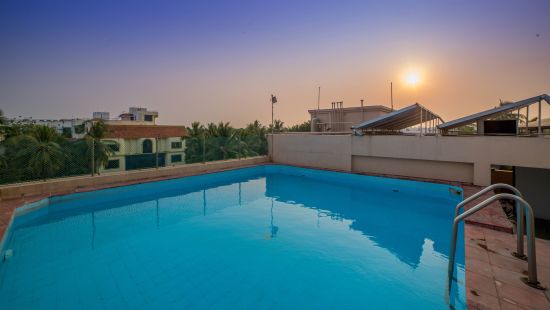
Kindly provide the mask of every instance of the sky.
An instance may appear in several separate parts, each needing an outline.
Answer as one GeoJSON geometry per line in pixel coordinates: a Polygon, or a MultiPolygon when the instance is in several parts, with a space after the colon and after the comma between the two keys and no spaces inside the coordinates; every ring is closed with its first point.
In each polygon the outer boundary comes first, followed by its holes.
{"type": "Polygon", "coordinates": [[[399,109],[417,101],[449,120],[496,106],[500,100],[514,101],[550,92],[550,0],[411,1],[301,1],[297,0],[257,1],[178,0],[56,1],[0,0],[0,107],[8,117],[58,118],[91,117],[92,111],[109,111],[113,117],[135,105],[159,111],[158,123],[187,125],[196,120],[204,123],[224,121],[240,127],[257,119],[266,124],[271,121],[270,94],[276,94],[275,118],[292,125],[309,119],[308,109],[316,109],[318,88],[321,87],[321,107],[329,108],[332,101],[343,101],[345,107],[358,106],[361,98],[368,105],[390,105],[390,82],[393,82],[394,106],[399,109]],[[406,84],[406,77],[411,71],[419,76],[419,83],[414,86],[406,84]]]}

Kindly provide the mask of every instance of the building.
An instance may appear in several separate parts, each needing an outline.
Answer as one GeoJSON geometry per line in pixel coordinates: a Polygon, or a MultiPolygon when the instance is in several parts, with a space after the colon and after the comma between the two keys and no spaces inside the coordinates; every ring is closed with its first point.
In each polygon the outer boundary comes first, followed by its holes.
{"type": "Polygon", "coordinates": [[[45,126],[55,129],[59,134],[67,138],[78,139],[83,138],[86,134],[91,125],[90,119],[83,119],[79,118],[69,119],[42,119],[22,118],[10,119],[11,124],[31,124],[45,126]]]}
{"type": "Polygon", "coordinates": [[[182,126],[148,125],[142,125],[114,124],[111,122],[108,126],[108,132],[101,141],[107,144],[113,153],[110,157],[106,166],[101,168],[99,172],[109,172],[178,165],[185,163],[185,142],[183,139],[187,134],[186,128],[182,126]]]}
{"type": "Polygon", "coordinates": [[[110,113],[108,112],[93,112],[93,119],[109,120],[110,118],[110,113]]]}
{"type": "Polygon", "coordinates": [[[363,106],[363,102],[361,102],[361,106],[343,108],[343,102],[333,102],[331,109],[320,109],[308,110],[311,118],[311,132],[351,132],[351,127],[355,124],[361,123],[367,120],[381,116],[391,112],[390,108],[380,105],[371,105],[363,106]]]}
{"type": "Polygon", "coordinates": [[[149,111],[145,108],[135,107],[130,107],[128,113],[124,113],[120,115],[122,121],[123,120],[129,120],[133,121],[154,123],[156,122],[156,118],[158,118],[158,112],[154,111],[149,111]]]}
{"type": "Polygon", "coordinates": [[[550,185],[550,126],[545,117],[550,111],[550,96],[544,94],[476,113],[446,122],[436,113],[417,103],[372,119],[353,125],[353,134],[341,135],[316,135],[278,134],[267,140],[272,160],[278,163],[379,175],[386,175],[470,183],[480,186],[486,186],[497,183],[507,183],[518,188],[533,209],[536,218],[550,221],[550,211],[547,192],[550,185]]]}
{"type": "Polygon", "coordinates": [[[158,111],[151,111],[146,108],[130,107],[128,111],[121,113],[117,119],[109,119],[109,112],[93,112],[94,121],[103,121],[107,126],[107,132],[102,141],[109,146],[112,153],[105,167],[100,167],[100,172],[108,172],[160,167],[183,164],[185,163],[185,143],[183,139],[187,134],[186,127],[180,126],[156,125],[158,111]]]}

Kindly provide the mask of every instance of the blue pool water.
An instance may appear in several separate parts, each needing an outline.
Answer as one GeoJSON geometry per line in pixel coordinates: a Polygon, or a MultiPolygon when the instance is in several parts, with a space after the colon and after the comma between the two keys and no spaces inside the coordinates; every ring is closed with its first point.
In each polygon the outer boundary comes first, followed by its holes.
{"type": "Polygon", "coordinates": [[[323,171],[275,165],[267,165],[193,177],[129,186],[52,198],[39,209],[18,211],[2,250],[13,249],[13,256],[0,264],[0,309],[244,309],[448,309],[465,309],[463,238],[459,236],[457,277],[450,298],[446,298],[447,266],[453,208],[462,198],[445,185],[323,171]]]}

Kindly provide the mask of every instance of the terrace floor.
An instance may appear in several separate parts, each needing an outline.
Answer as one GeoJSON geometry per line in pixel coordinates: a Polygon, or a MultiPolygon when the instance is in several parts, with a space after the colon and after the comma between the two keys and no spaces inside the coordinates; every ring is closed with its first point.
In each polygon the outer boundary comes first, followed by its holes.
{"type": "MultiPolygon", "coordinates": [[[[466,276],[467,305],[469,309],[550,309],[550,289],[544,291],[529,287],[520,280],[527,273],[527,262],[514,257],[510,254],[515,251],[516,242],[513,233],[513,226],[508,220],[498,203],[494,203],[466,220],[465,230],[466,276]]],[[[550,240],[536,239],[538,279],[544,287],[550,288],[550,240]]],[[[0,240],[6,231],[16,207],[48,197],[45,195],[0,201],[0,240]]],[[[451,185],[463,187],[465,199],[478,191],[482,188],[465,184],[451,183],[451,185]]],[[[123,182],[109,184],[101,188],[130,185],[140,182],[123,182]]],[[[81,188],[79,191],[90,191],[100,189],[99,187],[81,188]]],[[[436,180],[426,180],[421,180],[448,184],[450,183],[436,180]]],[[[491,196],[488,194],[480,198],[480,201],[491,196]]],[[[475,204],[470,204],[466,209],[471,207],[475,204]]]]}
{"type": "MultiPolygon", "coordinates": [[[[527,275],[527,262],[511,255],[516,249],[516,241],[512,225],[508,220],[498,203],[494,203],[468,219],[465,226],[465,250],[467,302],[469,309],[550,309],[550,290],[539,290],[531,287],[522,282],[521,278],[527,275]]],[[[538,279],[543,286],[550,288],[550,240],[536,239],[538,279]]],[[[464,190],[465,199],[481,189],[480,188],[472,186],[462,186],[464,190]]],[[[488,198],[490,194],[482,196],[478,201],[488,198]]],[[[473,207],[476,204],[470,204],[466,209],[473,207]]]]}

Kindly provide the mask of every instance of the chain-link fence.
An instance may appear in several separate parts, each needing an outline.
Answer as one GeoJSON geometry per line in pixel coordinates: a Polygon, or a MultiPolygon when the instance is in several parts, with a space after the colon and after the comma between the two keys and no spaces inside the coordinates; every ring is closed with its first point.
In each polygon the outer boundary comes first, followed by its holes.
{"type": "Polygon", "coordinates": [[[183,138],[177,137],[126,139],[100,139],[87,136],[82,139],[68,139],[56,134],[46,127],[42,127],[29,132],[16,135],[6,139],[0,143],[0,184],[7,184],[73,176],[104,174],[109,173],[145,169],[158,168],[213,161],[243,158],[267,154],[267,142],[265,134],[244,134],[236,131],[226,136],[211,136],[207,134],[197,135],[183,138]]]}

